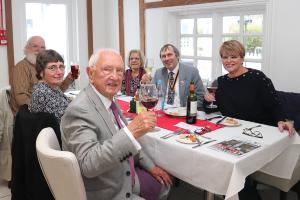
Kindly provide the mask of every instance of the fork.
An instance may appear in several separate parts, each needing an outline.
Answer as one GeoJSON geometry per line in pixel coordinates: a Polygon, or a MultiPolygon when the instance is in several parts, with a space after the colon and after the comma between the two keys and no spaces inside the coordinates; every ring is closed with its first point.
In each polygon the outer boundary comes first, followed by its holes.
{"type": "Polygon", "coordinates": [[[167,139],[176,135],[178,135],[184,132],[183,130],[179,129],[175,130],[174,132],[172,132],[160,137],[161,138],[163,139],[167,139]]]}

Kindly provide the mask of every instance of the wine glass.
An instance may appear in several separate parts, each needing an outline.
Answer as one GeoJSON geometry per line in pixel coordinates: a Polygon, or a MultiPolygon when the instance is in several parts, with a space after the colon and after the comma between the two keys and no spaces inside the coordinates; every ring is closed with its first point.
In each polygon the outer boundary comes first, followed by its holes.
{"type": "MultiPolygon", "coordinates": [[[[216,92],[216,91],[218,87],[213,85],[213,82],[208,82],[207,84],[207,88],[206,86],[208,92],[211,93],[214,97],[216,92]]],[[[205,106],[208,108],[213,109],[219,107],[213,103],[215,102],[213,100],[209,105],[205,106]]]]}
{"type": "Polygon", "coordinates": [[[152,72],[154,65],[154,60],[152,59],[147,59],[145,65],[145,67],[144,68],[148,76],[151,77],[152,76],[152,72]]]}
{"type": "Polygon", "coordinates": [[[158,101],[158,92],[155,84],[142,84],[140,87],[140,101],[145,108],[146,106],[147,110],[149,110],[153,109],[156,105],[158,101]]]}
{"type": "Polygon", "coordinates": [[[71,74],[74,80],[72,83],[71,87],[74,89],[76,89],[76,85],[75,80],[78,79],[79,75],[79,66],[78,62],[76,62],[72,61],[70,65],[71,70],[71,74]]]}

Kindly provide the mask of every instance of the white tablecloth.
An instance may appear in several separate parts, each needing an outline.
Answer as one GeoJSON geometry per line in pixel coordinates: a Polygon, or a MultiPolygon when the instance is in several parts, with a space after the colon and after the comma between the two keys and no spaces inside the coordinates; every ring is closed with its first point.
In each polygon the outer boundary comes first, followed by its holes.
{"type": "MultiPolygon", "coordinates": [[[[238,192],[243,189],[246,177],[256,171],[260,170],[271,175],[287,179],[291,178],[294,169],[300,154],[300,136],[296,134],[290,138],[287,131],[281,132],[275,127],[264,125],[254,130],[258,130],[264,135],[262,139],[249,136],[242,134],[244,128],[248,128],[257,125],[256,123],[240,120],[241,125],[234,127],[225,127],[206,134],[204,135],[218,141],[216,141],[195,149],[191,148],[193,145],[180,143],[176,140],[176,136],[166,139],[159,138],[171,131],[160,128],[160,131],[149,133],[138,139],[144,149],[157,165],[165,169],[174,176],[195,186],[215,194],[225,195],[225,199],[238,199],[238,192]],[[236,157],[225,153],[208,148],[210,146],[214,144],[232,138],[238,138],[248,141],[254,141],[260,143],[262,147],[254,150],[240,157],[236,157]]],[[[213,116],[214,114],[207,115],[202,112],[198,112],[198,118],[202,119],[213,116]]],[[[130,98],[122,96],[117,98],[129,102],[130,98]]],[[[213,121],[216,122],[218,118],[213,121]]]]}
{"type": "Polygon", "coordinates": [[[297,133],[293,137],[289,137],[286,131],[282,133],[275,127],[264,125],[258,129],[263,133],[263,139],[247,136],[242,134],[243,128],[255,126],[258,124],[241,120],[241,125],[236,127],[225,127],[204,135],[217,140],[217,141],[195,149],[190,148],[194,145],[180,143],[176,141],[176,136],[166,139],[161,139],[160,137],[170,131],[162,129],[158,132],[151,132],[139,139],[144,149],[153,159],[157,165],[165,169],[174,176],[195,186],[206,190],[212,193],[217,194],[226,195],[226,199],[237,199],[237,194],[244,186],[245,178],[249,175],[258,170],[275,176],[290,179],[300,153],[300,140],[297,133]],[[231,155],[208,148],[209,146],[233,137],[237,137],[246,140],[255,141],[263,145],[262,148],[254,150],[240,157],[236,157],[231,155]]]}

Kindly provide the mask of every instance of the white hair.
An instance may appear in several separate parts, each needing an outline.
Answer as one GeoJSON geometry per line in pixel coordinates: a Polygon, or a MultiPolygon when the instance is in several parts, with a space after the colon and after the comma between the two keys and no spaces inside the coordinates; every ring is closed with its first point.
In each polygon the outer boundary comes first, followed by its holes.
{"type": "Polygon", "coordinates": [[[36,35],[35,36],[31,36],[27,41],[25,46],[23,50],[24,51],[24,55],[25,55],[29,52],[27,52],[29,46],[32,42],[33,41],[37,39],[38,39],[42,40],[45,44],[45,41],[43,37],[36,35]]]}
{"type": "Polygon", "coordinates": [[[101,54],[107,52],[105,53],[110,52],[112,52],[118,54],[116,55],[120,55],[120,54],[117,50],[110,48],[103,48],[105,49],[101,49],[97,50],[93,55],[92,54],[89,60],[88,66],[93,67],[91,68],[95,68],[96,67],[96,63],[97,63],[101,54]]]}

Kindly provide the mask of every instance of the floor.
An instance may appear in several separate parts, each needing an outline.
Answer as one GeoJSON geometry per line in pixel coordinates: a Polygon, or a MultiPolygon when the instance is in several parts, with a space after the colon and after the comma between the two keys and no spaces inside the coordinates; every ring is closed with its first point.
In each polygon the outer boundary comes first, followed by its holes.
{"type": "MultiPolygon", "coordinates": [[[[175,187],[172,189],[169,197],[168,200],[204,200],[204,192],[186,183],[182,182],[181,181],[179,187],[175,187]]],[[[262,200],[279,200],[279,190],[277,190],[273,188],[261,185],[259,185],[258,188],[262,200]]],[[[7,183],[0,180],[0,200],[10,200],[11,198],[10,191],[7,187],[7,183]]],[[[295,192],[290,192],[289,191],[287,200],[296,200],[298,199],[295,192]]],[[[220,200],[223,198],[220,196],[215,196],[215,200],[220,200]]]]}

